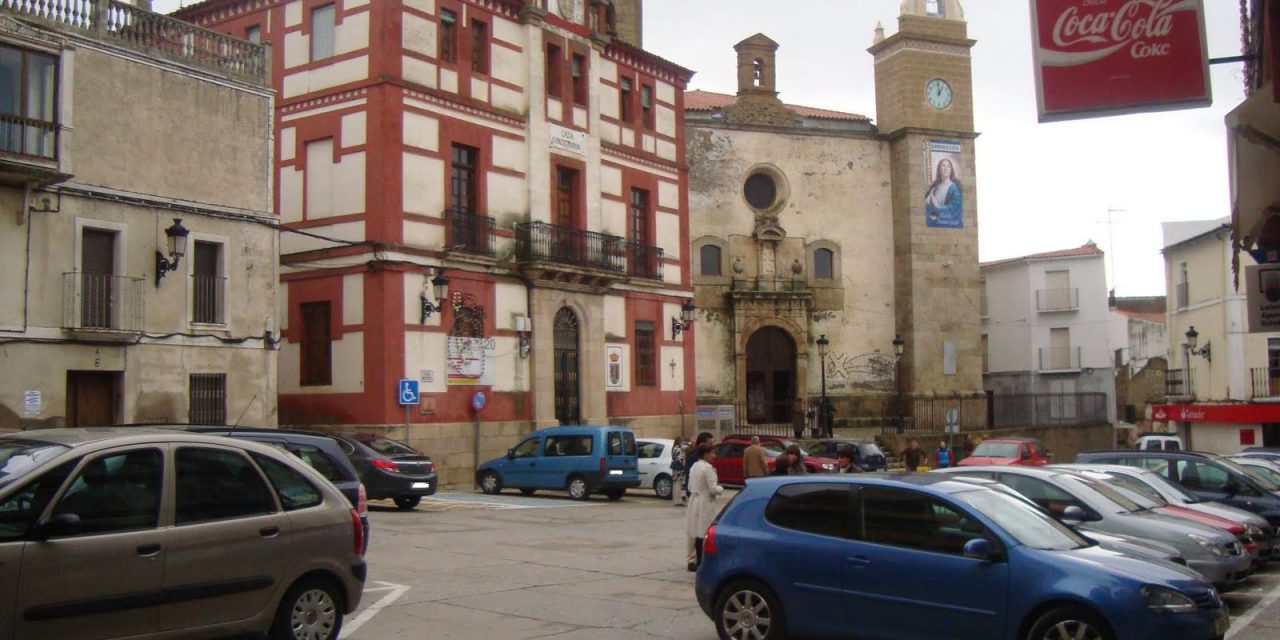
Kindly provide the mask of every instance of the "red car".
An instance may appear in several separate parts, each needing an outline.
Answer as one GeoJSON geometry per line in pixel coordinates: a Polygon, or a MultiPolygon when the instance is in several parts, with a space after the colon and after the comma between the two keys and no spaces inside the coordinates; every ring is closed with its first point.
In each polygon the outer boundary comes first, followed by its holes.
{"type": "MultiPolygon", "coordinates": [[[[743,460],[745,449],[750,446],[750,438],[743,439],[737,436],[730,436],[715,446],[717,456],[713,465],[717,472],[718,479],[721,484],[741,485],[745,483],[743,460]]],[[[761,436],[761,445],[766,455],[766,465],[771,473],[774,468],[776,459],[785,449],[783,442],[791,445],[790,441],[782,438],[761,436]]],[[[804,455],[804,463],[809,473],[828,473],[835,470],[836,461],[825,457],[804,455]]]]}
{"type": "Polygon", "coordinates": [[[1018,466],[1043,466],[1051,463],[1050,454],[1039,440],[1032,438],[1011,438],[1009,439],[990,439],[982,441],[971,454],[960,461],[956,466],[995,465],[1018,466]]]}

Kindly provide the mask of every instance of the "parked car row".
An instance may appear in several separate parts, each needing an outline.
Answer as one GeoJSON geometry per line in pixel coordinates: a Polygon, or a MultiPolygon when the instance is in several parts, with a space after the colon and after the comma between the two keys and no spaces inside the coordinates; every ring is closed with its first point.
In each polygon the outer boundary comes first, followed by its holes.
{"type": "Polygon", "coordinates": [[[1052,639],[1068,637],[1113,640],[1134,637],[1221,640],[1231,624],[1218,590],[1234,587],[1277,553],[1280,497],[1280,466],[1263,454],[1222,457],[1160,443],[1139,450],[1087,452],[1071,464],[1036,464],[1036,452],[1012,450],[984,458],[1000,464],[971,464],[924,474],[813,475],[754,479],[726,506],[706,533],[696,584],[697,599],[722,638],[843,637],[853,627],[871,637],[1052,639]]]}

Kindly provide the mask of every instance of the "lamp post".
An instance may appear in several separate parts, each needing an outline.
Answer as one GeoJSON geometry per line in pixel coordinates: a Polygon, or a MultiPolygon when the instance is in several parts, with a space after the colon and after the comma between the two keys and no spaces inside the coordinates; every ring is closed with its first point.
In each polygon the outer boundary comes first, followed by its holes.
{"type": "Polygon", "coordinates": [[[1194,388],[1191,382],[1191,356],[1196,355],[1203,356],[1207,361],[1211,362],[1211,343],[1207,341],[1203,347],[1197,348],[1198,333],[1192,325],[1185,334],[1186,341],[1183,346],[1186,350],[1185,364],[1186,374],[1187,395],[1194,397],[1194,388]]]}
{"type": "Polygon", "coordinates": [[[682,304],[679,318],[671,318],[671,325],[672,341],[683,332],[688,331],[692,326],[694,319],[696,308],[692,301],[688,299],[682,304]]]}
{"type": "Polygon", "coordinates": [[[896,335],[892,343],[894,351],[896,366],[895,379],[896,379],[898,398],[898,421],[897,430],[899,434],[905,433],[905,407],[904,390],[902,376],[902,365],[904,354],[905,343],[900,335],[896,335]]]}
{"type": "Polygon", "coordinates": [[[161,279],[170,271],[176,271],[181,259],[185,254],[189,231],[181,223],[181,218],[174,218],[174,224],[165,229],[168,257],[160,251],[156,251],[156,263],[155,286],[159,288],[161,279]]]}
{"type": "Polygon", "coordinates": [[[444,274],[444,269],[437,269],[434,276],[430,281],[435,298],[434,304],[427,298],[425,290],[420,294],[421,315],[420,320],[420,324],[426,324],[427,320],[435,313],[443,311],[443,305],[448,293],[449,280],[444,274]]]}
{"type": "Polygon", "coordinates": [[[821,385],[821,392],[818,416],[818,429],[825,431],[829,429],[828,417],[829,413],[829,409],[826,391],[826,368],[825,361],[828,351],[829,341],[823,333],[816,341],[820,358],[821,374],[820,373],[821,385]]]}

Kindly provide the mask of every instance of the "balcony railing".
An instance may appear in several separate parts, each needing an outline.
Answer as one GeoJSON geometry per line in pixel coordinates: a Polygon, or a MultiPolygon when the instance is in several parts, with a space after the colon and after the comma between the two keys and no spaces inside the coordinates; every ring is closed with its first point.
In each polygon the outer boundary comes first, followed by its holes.
{"type": "Polygon", "coordinates": [[[447,225],[446,230],[447,236],[446,241],[449,249],[482,256],[493,257],[494,253],[493,231],[495,226],[494,218],[475,214],[467,211],[451,210],[446,212],[447,225]]]}
{"type": "Polygon", "coordinates": [[[127,47],[173,59],[183,63],[261,83],[267,80],[268,67],[264,47],[116,0],[0,0],[0,10],[7,10],[79,30],[90,36],[97,36],[127,47]]]}
{"type": "Polygon", "coordinates": [[[662,280],[663,276],[663,249],[635,242],[628,242],[626,246],[627,256],[628,274],[634,277],[662,280]]]}
{"type": "Polygon", "coordinates": [[[804,279],[769,276],[760,276],[752,278],[733,278],[731,285],[733,291],[764,293],[805,293],[810,291],[804,279]]]}
{"type": "Polygon", "coordinates": [[[1250,368],[1251,386],[1251,392],[1250,399],[1273,399],[1280,400],[1280,371],[1266,367],[1250,368]]]}
{"type": "Polygon", "coordinates": [[[225,299],[226,277],[192,276],[192,321],[196,323],[215,324],[225,324],[225,299]]]}
{"type": "Polygon", "coordinates": [[[10,114],[0,114],[0,152],[50,159],[56,158],[58,127],[56,123],[32,119],[10,114]]]}
{"type": "Polygon", "coordinates": [[[1051,347],[1039,349],[1039,370],[1072,370],[1080,368],[1081,347],[1051,347]]]}
{"type": "Polygon", "coordinates": [[[69,272],[63,274],[63,329],[133,332],[141,332],[143,325],[143,279],[107,274],[69,272]]]}
{"type": "Polygon", "coordinates": [[[516,258],[522,262],[533,261],[546,261],[621,273],[627,273],[625,241],[620,237],[554,225],[542,222],[516,224],[516,258]]]}
{"type": "Polygon", "coordinates": [[[1069,311],[1078,309],[1078,288],[1056,288],[1054,289],[1044,289],[1037,291],[1037,311],[1044,312],[1069,311]]]}

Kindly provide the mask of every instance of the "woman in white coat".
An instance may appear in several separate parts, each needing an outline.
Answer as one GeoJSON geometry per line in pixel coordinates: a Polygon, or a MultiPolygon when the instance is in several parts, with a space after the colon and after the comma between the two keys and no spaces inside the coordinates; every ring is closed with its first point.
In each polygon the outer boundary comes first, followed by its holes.
{"type": "Polygon", "coordinates": [[[688,481],[690,496],[686,513],[686,523],[687,543],[686,552],[689,571],[695,571],[701,560],[701,544],[706,531],[718,513],[719,505],[716,498],[724,493],[724,488],[718,484],[718,476],[712,464],[716,455],[710,444],[703,444],[698,446],[701,454],[700,459],[690,467],[688,481]]]}

